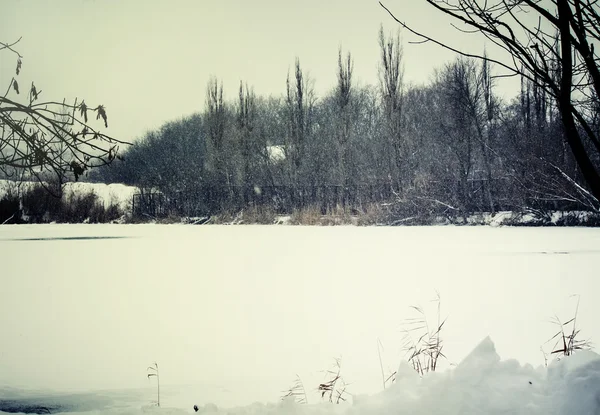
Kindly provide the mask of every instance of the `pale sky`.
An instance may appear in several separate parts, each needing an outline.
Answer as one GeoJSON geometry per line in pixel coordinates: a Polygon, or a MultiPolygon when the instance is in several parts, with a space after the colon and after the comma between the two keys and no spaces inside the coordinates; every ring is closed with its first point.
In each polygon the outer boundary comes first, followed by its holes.
{"type": "MultiPolygon", "coordinates": [[[[212,74],[223,80],[227,100],[235,99],[240,80],[247,81],[259,95],[279,95],[284,92],[287,70],[292,67],[296,56],[300,58],[302,66],[315,80],[316,91],[320,96],[335,85],[338,47],[351,51],[354,57],[356,79],[363,84],[376,84],[378,61],[378,31],[381,24],[388,33],[399,28],[375,0],[214,0],[172,0],[168,1],[132,0],[2,0],[0,4],[0,41],[9,42],[23,37],[17,48],[24,57],[22,72],[18,80],[25,92],[33,80],[45,99],[84,98],[89,105],[103,104],[107,108],[109,120],[108,134],[123,140],[132,140],[170,120],[203,110],[205,86],[212,74]]],[[[416,29],[470,46],[476,51],[483,50],[483,42],[459,35],[442,15],[420,0],[386,0],[385,4],[400,18],[413,25],[416,29]]],[[[433,69],[452,59],[453,54],[434,45],[412,45],[407,42],[416,38],[402,31],[405,54],[405,73],[407,82],[421,83],[430,79],[433,69]]],[[[3,50],[0,54],[0,88],[4,91],[14,73],[16,58],[3,50]]]]}

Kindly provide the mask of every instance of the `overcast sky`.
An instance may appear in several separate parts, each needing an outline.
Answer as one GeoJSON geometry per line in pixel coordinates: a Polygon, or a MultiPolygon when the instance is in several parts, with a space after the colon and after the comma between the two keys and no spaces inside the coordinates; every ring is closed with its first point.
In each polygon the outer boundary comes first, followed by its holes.
{"type": "MultiPolygon", "coordinates": [[[[246,81],[261,95],[281,95],[284,91],[287,71],[299,56],[303,68],[314,78],[317,92],[321,95],[335,85],[338,46],[354,55],[356,79],[363,84],[376,84],[378,63],[378,31],[381,24],[388,33],[399,28],[375,0],[172,0],[168,1],[132,0],[2,0],[0,4],[0,41],[9,42],[23,37],[17,48],[24,57],[20,83],[25,90],[33,79],[46,100],[85,98],[89,105],[105,104],[108,112],[110,135],[120,139],[133,140],[167,121],[202,110],[204,106],[204,92],[209,76],[214,75],[223,81],[227,99],[235,98],[240,79],[246,81]]],[[[421,0],[386,0],[385,4],[399,17],[420,30],[480,51],[484,45],[480,40],[458,35],[445,18],[421,0]]],[[[430,79],[434,69],[453,58],[451,53],[433,45],[407,44],[416,37],[402,31],[405,54],[406,81],[419,84],[430,79]]],[[[4,90],[14,73],[15,57],[3,51],[0,55],[0,84],[4,90]]]]}

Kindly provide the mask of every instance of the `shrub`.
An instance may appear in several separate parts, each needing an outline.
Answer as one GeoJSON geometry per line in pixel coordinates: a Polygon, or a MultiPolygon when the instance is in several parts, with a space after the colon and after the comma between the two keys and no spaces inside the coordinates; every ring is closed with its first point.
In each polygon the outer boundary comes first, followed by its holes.
{"type": "Polygon", "coordinates": [[[290,219],[290,223],[296,225],[307,225],[312,226],[317,225],[321,225],[321,221],[322,215],[320,208],[313,206],[309,206],[301,209],[295,209],[292,213],[290,219]]]}
{"type": "MultiPolygon", "coordinates": [[[[84,222],[99,223],[106,223],[120,218],[124,214],[116,203],[112,203],[106,208],[97,195],[92,191],[81,194],[72,191],[59,197],[49,191],[42,184],[36,184],[22,192],[21,198],[24,216],[29,223],[45,223],[49,222],[70,223],[80,223],[84,222]]],[[[18,210],[19,204],[18,196],[11,194],[0,201],[0,218],[6,213],[12,211],[11,215],[18,210]]]]}
{"type": "Polygon", "coordinates": [[[263,224],[271,224],[275,223],[276,219],[276,215],[274,209],[270,206],[264,205],[259,206],[253,206],[243,211],[243,219],[244,223],[263,224]]]}
{"type": "Polygon", "coordinates": [[[98,218],[104,208],[99,203],[97,195],[93,192],[91,192],[81,195],[71,192],[66,199],[63,198],[63,209],[61,221],[72,223],[80,223],[87,220],[94,223],[98,222],[98,218]]]}
{"type": "Polygon", "coordinates": [[[20,219],[19,212],[19,199],[17,195],[7,194],[4,198],[0,200],[0,224],[11,224],[18,223],[20,219]]]}
{"type": "Polygon", "coordinates": [[[367,226],[380,224],[385,223],[388,219],[389,214],[381,204],[377,203],[370,203],[363,208],[358,214],[357,225],[362,226],[367,226]]]}
{"type": "Polygon", "coordinates": [[[42,223],[54,220],[59,217],[62,210],[62,203],[61,198],[56,196],[56,194],[49,192],[47,188],[40,184],[36,184],[22,193],[23,212],[28,218],[28,222],[33,223],[42,223]]]}

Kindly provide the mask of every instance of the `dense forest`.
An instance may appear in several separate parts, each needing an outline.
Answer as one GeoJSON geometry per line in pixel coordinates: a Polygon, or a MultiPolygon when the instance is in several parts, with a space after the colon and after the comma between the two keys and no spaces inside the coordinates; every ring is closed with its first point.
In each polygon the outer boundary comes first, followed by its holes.
{"type": "MultiPolygon", "coordinates": [[[[189,117],[167,123],[158,130],[149,132],[123,154],[123,158],[93,172],[91,178],[96,181],[125,183],[138,186],[145,193],[159,193],[168,212],[187,216],[238,209],[248,206],[267,206],[279,212],[311,206],[325,211],[336,207],[359,213],[374,203],[385,203],[400,217],[445,215],[460,218],[475,212],[533,209],[541,210],[598,208],[586,190],[570,151],[563,138],[563,128],[556,102],[531,80],[522,79],[520,92],[507,103],[498,97],[494,68],[486,61],[460,57],[433,71],[429,84],[411,85],[404,80],[402,45],[398,35],[387,35],[381,30],[379,34],[379,85],[359,86],[354,74],[352,54],[339,49],[336,85],[322,97],[315,94],[314,83],[298,58],[282,84],[282,96],[258,96],[249,85],[240,81],[238,97],[225,100],[222,84],[216,77],[208,81],[205,108],[189,117]]],[[[559,78],[560,68],[548,68],[559,78]]]]}

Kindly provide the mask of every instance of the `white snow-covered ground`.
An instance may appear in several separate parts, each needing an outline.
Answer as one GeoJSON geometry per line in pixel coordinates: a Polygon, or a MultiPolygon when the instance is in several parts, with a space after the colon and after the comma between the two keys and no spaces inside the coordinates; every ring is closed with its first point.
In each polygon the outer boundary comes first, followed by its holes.
{"type": "Polygon", "coordinates": [[[549,321],[555,314],[564,320],[571,319],[576,302],[571,294],[581,294],[578,322],[582,338],[600,339],[597,265],[600,258],[600,230],[588,228],[421,227],[400,228],[138,225],[12,225],[0,227],[0,397],[36,397],[50,393],[87,394],[63,398],[70,402],[89,402],[80,409],[100,413],[137,413],[154,398],[156,383],[146,378],[146,368],[156,360],[160,366],[162,412],[190,413],[195,403],[207,414],[403,414],[598,414],[600,410],[600,363],[596,354],[582,352],[544,369],[540,348],[557,330],[549,321]],[[435,289],[441,294],[443,316],[449,317],[442,333],[449,362],[441,362],[440,371],[421,380],[403,366],[397,383],[383,392],[377,346],[379,338],[384,347],[382,356],[385,372],[397,370],[402,360],[402,321],[413,316],[410,305],[422,305],[433,320],[435,289]],[[316,388],[335,357],[340,357],[352,403],[336,406],[321,404],[316,388]],[[298,374],[303,379],[310,406],[276,402],[298,374]],[[91,406],[102,395],[111,402],[91,406]]]}

